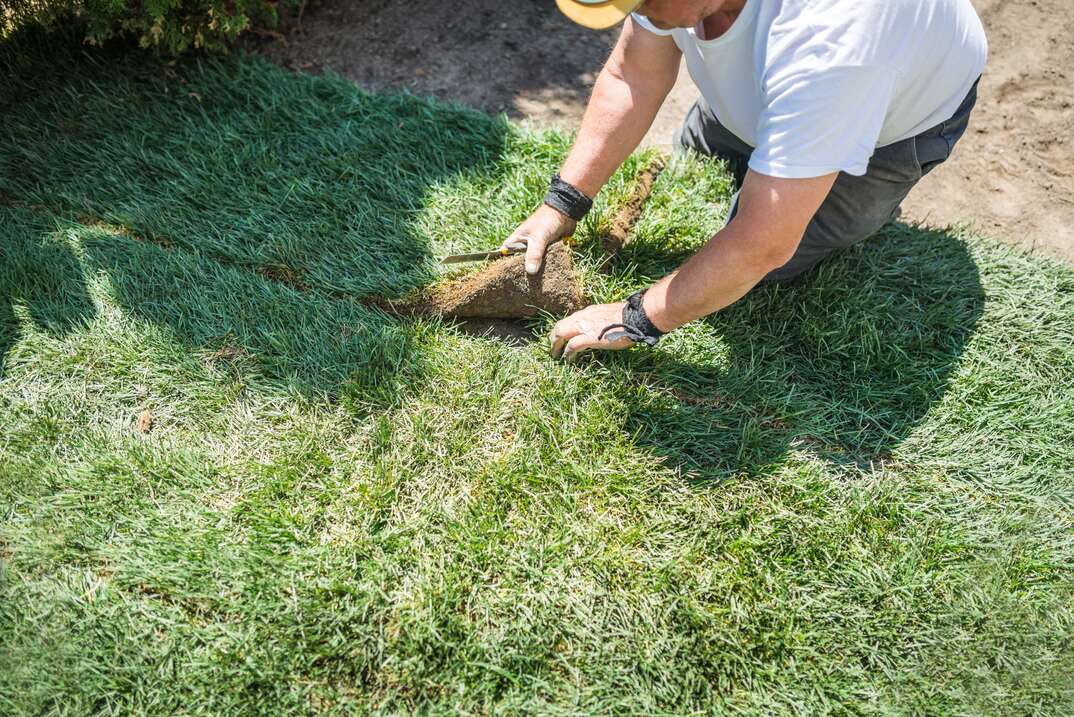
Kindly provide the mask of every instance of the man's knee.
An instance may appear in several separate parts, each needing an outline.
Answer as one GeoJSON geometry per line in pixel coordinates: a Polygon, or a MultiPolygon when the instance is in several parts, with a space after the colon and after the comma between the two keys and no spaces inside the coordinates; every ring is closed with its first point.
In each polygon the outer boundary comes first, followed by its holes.
{"type": "Polygon", "coordinates": [[[795,255],[785,265],[767,275],[762,283],[787,280],[807,272],[837,250],[855,245],[873,235],[886,224],[899,216],[901,203],[920,179],[931,170],[948,159],[954,147],[965,133],[976,98],[976,83],[953,116],[943,123],[916,136],[877,149],[871,159],[866,174],[859,177],[840,173],[831,191],[807,228],[795,255]]]}

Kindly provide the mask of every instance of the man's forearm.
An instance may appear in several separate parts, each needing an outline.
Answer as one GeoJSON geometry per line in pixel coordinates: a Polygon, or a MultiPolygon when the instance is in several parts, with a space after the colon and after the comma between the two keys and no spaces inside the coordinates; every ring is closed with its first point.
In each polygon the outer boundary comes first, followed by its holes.
{"type": "Polygon", "coordinates": [[[665,332],[719,310],[737,301],[770,272],[782,266],[791,259],[809,222],[829,191],[835,179],[835,174],[807,179],[778,179],[759,175],[749,172],[739,197],[739,210],[734,219],[681,267],[652,286],[645,294],[643,306],[656,327],[665,332]]]}
{"type": "Polygon", "coordinates": [[[680,268],[655,283],[645,294],[644,305],[646,312],[657,327],[666,332],[729,306],[750,291],[767,273],[781,264],[770,252],[762,250],[741,233],[740,228],[729,225],[717,234],[680,268]]]}

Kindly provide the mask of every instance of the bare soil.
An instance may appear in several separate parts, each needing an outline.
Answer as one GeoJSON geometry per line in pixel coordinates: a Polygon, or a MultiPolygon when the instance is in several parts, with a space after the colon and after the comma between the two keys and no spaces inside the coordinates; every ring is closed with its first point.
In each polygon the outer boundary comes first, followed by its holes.
{"type": "Polygon", "coordinates": [[[154,423],[154,418],[151,412],[147,409],[141,411],[135,421],[135,429],[140,433],[148,433],[152,430],[154,423]]]}
{"type": "MultiPolygon", "coordinates": [[[[461,0],[451,3],[417,0],[405,3],[385,0],[324,0],[284,37],[264,43],[259,51],[283,65],[306,72],[335,71],[372,90],[402,89],[545,125],[577,126],[591,87],[615,38],[617,31],[591,32],[571,24],[555,10],[553,0],[461,0]]],[[[971,126],[952,159],[930,174],[909,197],[904,208],[908,217],[934,225],[968,222],[987,234],[1074,261],[1074,42],[1074,3],[1069,0],[974,0],[988,31],[992,54],[971,126]]],[[[684,70],[645,143],[665,147],[697,94],[684,70]]]]}
{"type": "MultiPolygon", "coordinates": [[[[465,321],[464,327],[471,333],[511,338],[528,335],[528,331],[517,321],[543,314],[564,315],[584,307],[588,303],[580,277],[574,269],[571,249],[561,241],[548,249],[540,272],[534,275],[525,274],[523,254],[491,261],[478,271],[458,280],[437,285],[415,296],[394,301],[377,299],[371,302],[383,310],[400,315],[433,315],[465,321]]],[[[663,161],[658,159],[642,169],[638,174],[634,192],[623,204],[603,230],[600,238],[608,260],[612,259],[631,238],[634,226],[658,176],[664,167],[663,161]]]]}

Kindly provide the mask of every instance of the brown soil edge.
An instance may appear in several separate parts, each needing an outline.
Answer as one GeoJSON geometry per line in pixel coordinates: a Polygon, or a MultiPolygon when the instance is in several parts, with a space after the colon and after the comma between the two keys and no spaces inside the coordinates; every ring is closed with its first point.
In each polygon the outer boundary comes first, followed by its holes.
{"type": "Polygon", "coordinates": [[[532,276],[526,273],[522,254],[492,261],[480,270],[461,279],[432,287],[415,296],[398,301],[372,300],[374,304],[407,315],[435,315],[451,318],[474,319],[521,319],[534,317],[542,313],[557,314],[569,313],[587,304],[580,279],[574,270],[572,253],[566,245],[558,243],[548,248],[541,270],[532,276]]]}
{"type": "Polygon", "coordinates": [[[633,237],[633,230],[651,193],[656,181],[667,165],[666,159],[662,156],[655,158],[635,176],[636,186],[635,190],[602,231],[599,238],[607,257],[600,265],[601,269],[605,268],[609,263],[633,237]]]}

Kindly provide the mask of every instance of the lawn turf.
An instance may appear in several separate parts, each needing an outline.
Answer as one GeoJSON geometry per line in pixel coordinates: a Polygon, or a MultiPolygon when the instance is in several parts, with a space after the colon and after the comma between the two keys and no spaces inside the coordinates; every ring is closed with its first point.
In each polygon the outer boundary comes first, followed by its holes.
{"type": "MultiPolygon", "coordinates": [[[[159,62],[131,52],[91,51],[37,38],[3,56],[0,129],[0,714],[618,714],[1069,715],[1074,707],[1074,390],[1074,271],[960,231],[894,225],[795,284],[759,289],[727,311],[673,333],[654,350],[593,357],[571,367],[550,359],[542,342],[521,347],[469,336],[438,320],[397,321],[361,303],[368,295],[396,295],[439,278],[436,254],[492,247],[534,206],[570,139],[408,96],[368,96],[338,78],[292,74],[250,59],[159,62]]],[[[619,175],[577,235],[579,263],[596,300],[617,299],[670,269],[718,228],[730,195],[721,165],[680,156],[660,178],[629,245],[608,274],[599,271],[598,230],[629,191],[640,155],[619,175]]]]}

